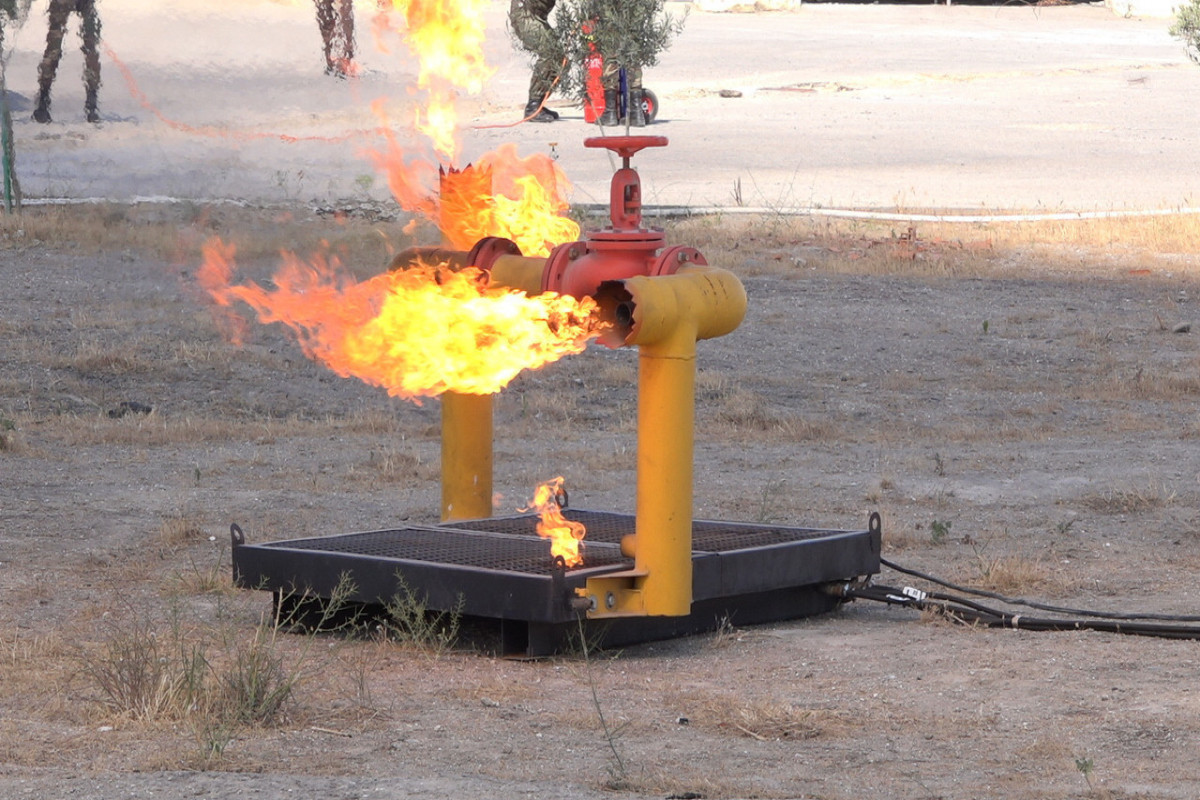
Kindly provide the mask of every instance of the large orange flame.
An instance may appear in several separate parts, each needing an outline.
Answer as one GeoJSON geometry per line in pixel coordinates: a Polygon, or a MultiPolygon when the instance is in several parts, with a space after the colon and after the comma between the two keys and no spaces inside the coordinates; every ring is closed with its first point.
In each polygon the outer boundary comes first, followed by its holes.
{"type": "Polygon", "coordinates": [[[234,248],[216,238],[206,244],[198,280],[218,304],[227,307],[240,300],[254,309],[262,323],[280,322],[293,329],[306,354],[343,377],[354,377],[387,390],[390,395],[414,399],[453,391],[472,394],[495,394],[524,369],[535,369],[569,354],[580,353],[599,330],[594,301],[550,293],[530,297],[519,291],[488,286],[486,275],[475,268],[454,272],[438,264],[385,273],[360,282],[340,269],[336,259],[314,258],[307,263],[290,254],[272,280],[277,288],[268,290],[252,282],[234,284],[234,248]]]}
{"type": "Polygon", "coordinates": [[[562,512],[558,499],[562,491],[564,478],[560,476],[537,486],[531,505],[526,509],[537,512],[540,516],[536,529],[538,535],[549,540],[551,544],[551,556],[555,558],[561,557],[565,566],[572,567],[582,565],[583,559],[581,549],[586,530],[584,524],[566,519],[562,512]]]}
{"type": "Polygon", "coordinates": [[[403,41],[420,63],[416,87],[426,93],[424,105],[415,112],[414,127],[430,139],[437,153],[452,162],[457,154],[458,115],[455,102],[458,91],[477,94],[494,71],[485,65],[483,58],[484,32],[483,13],[488,0],[392,0],[380,4],[384,11],[377,17],[374,27],[377,41],[381,38],[379,31],[390,27],[390,11],[398,11],[404,18],[403,41]]]}
{"type": "MultiPolygon", "coordinates": [[[[489,286],[485,275],[474,269],[455,272],[435,264],[357,281],[321,254],[306,261],[287,254],[270,290],[251,282],[235,283],[234,248],[215,239],[204,248],[204,265],[198,273],[203,286],[237,324],[242,320],[228,308],[238,300],[251,306],[263,323],[281,322],[293,329],[306,353],[339,374],[386,388],[390,394],[415,399],[452,391],[477,394],[495,393],[520,372],[581,351],[597,332],[593,302],[548,293],[534,297],[489,286]]],[[[519,158],[514,144],[485,155],[470,169],[448,171],[427,158],[407,152],[388,122],[383,99],[372,105],[381,122],[384,150],[369,152],[401,206],[436,221],[446,245],[468,251],[481,237],[496,236],[512,239],[526,256],[546,255],[554,245],[578,238],[579,226],[564,215],[570,185],[556,163],[545,154],[519,158]]],[[[452,159],[457,151],[456,91],[479,92],[491,72],[483,63],[483,0],[384,0],[374,26],[379,44],[387,31],[403,29],[402,39],[420,62],[418,82],[409,94],[421,93],[415,127],[442,157],[452,159]],[[393,24],[394,11],[403,15],[404,24],[393,24]]]]}
{"type": "MultiPolygon", "coordinates": [[[[384,146],[366,153],[386,177],[394,197],[404,209],[423,214],[438,224],[448,245],[465,250],[486,235],[512,239],[526,256],[546,255],[554,245],[579,238],[579,226],[565,216],[570,183],[553,159],[543,153],[520,158],[514,145],[507,145],[476,160],[480,183],[477,193],[460,192],[450,208],[438,193],[437,166],[428,159],[411,153],[392,131],[384,101],[372,105],[384,134],[384,146]],[[490,174],[490,186],[483,181],[490,174]]],[[[416,90],[424,93],[414,113],[413,128],[428,140],[442,163],[453,165],[459,153],[459,121],[455,103],[457,93],[478,94],[493,71],[483,63],[484,28],[482,11],[488,0],[389,0],[375,21],[376,43],[385,48],[383,31],[404,30],[401,38],[420,63],[416,90]],[[403,15],[404,25],[391,23],[392,10],[403,15]]]]}

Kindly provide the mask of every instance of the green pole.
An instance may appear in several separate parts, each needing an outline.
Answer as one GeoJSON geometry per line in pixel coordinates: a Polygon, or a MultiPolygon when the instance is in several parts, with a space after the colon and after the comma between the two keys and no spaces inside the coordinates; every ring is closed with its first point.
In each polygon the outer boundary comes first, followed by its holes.
{"type": "Polygon", "coordinates": [[[10,110],[7,98],[6,83],[4,79],[2,66],[0,69],[0,146],[3,150],[3,175],[5,212],[11,214],[13,210],[12,173],[13,169],[12,122],[10,110]]]}
{"type": "Polygon", "coordinates": [[[2,27],[0,27],[0,147],[2,151],[5,212],[9,214],[13,212],[13,166],[14,155],[11,111],[8,103],[5,74],[6,70],[6,60],[3,54],[4,36],[2,27]]]}

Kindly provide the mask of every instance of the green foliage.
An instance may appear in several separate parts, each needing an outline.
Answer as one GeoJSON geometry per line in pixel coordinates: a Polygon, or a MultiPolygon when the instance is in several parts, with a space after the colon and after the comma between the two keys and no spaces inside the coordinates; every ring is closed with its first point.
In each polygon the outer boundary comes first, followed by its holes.
{"type": "Polygon", "coordinates": [[[1075,762],[1076,768],[1083,776],[1089,787],[1093,787],[1091,775],[1094,770],[1094,760],[1090,757],[1076,757],[1075,762]]]}
{"type": "Polygon", "coordinates": [[[23,23],[27,16],[31,5],[31,0],[0,0],[0,22],[5,23],[16,20],[19,24],[23,23]]]}
{"type": "Polygon", "coordinates": [[[945,542],[950,532],[952,526],[952,522],[947,520],[946,521],[934,519],[930,525],[931,541],[935,544],[941,544],[945,542]]]}
{"type": "Polygon", "coordinates": [[[1189,58],[1200,65],[1200,0],[1192,0],[1186,5],[1177,6],[1175,20],[1169,30],[1169,34],[1184,41],[1189,58]]]}
{"type": "Polygon", "coordinates": [[[436,656],[453,647],[457,642],[465,599],[460,595],[455,608],[448,611],[436,612],[429,609],[426,596],[419,595],[409,587],[402,576],[397,574],[398,591],[384,607],[387,617],[385,628],[389,637],[397,641],[410,644],[436,656]]]}
{"type": "Polygon", "coordinates": [[[585,62],[593,48],[602,54],[606,62],[630,71],[657,64],[659,55],[668,47],[673,37],[682,31],[685,18],[673,18],[664,11],[664,0],[560,0],[556,7],[554,28],[561,52],[556,58],[566,57],[567,65],[560,80],[560,89],[565,95],[582,97],[585,93],[585,62]]]}

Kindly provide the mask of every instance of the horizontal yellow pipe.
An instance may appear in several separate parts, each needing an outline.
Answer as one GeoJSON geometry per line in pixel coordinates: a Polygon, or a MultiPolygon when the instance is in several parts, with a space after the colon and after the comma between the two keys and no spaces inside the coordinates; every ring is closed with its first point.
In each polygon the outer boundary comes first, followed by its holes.
{"type": "Polygon", "coordinates": [[[490,273],[490,285],[520,290],[531,296],[541,293],[542,276],[546,262],[545,258],[510,255],[502,255],[494,261],[490,273]]]}

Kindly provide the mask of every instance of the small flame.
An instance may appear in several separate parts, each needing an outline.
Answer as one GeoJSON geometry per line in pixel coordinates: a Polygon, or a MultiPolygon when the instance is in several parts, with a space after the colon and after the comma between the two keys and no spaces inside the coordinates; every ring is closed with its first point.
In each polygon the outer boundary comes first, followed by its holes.
{"type": "Polygon", "coordinates": [[[442,266],[423,266],[381,274],[361,283],[341,269],[337,260],[318,255],[306,263],[290,253],[272,279],[276,289],[268,290],[252,282],[234,284],[234,248],[216,238],[206,244],[198,279],[217,304],[226,309],[239,299],[254,309],[262,323],[281,322],[290,327],[307,355],[343,377],[354,377],[387,390],[390,395],[413,399],[438,395],[448,390],[473,394],[495,394],[524,369],[536,369],[569,354],[581,353],[600,330],[594,301],[551,293],[529,296],[519,291],[488,286],[486,274],[474,268],[454,272],[442,266]]]}
{"type": "Polygon", "coordinates": [[[536,511],[540,516],[536,529],[538,536],[551,540],[551,556],[557,559],[561,557],[565,566],[574,567],[583,564],[581,549],[587,528],[581,523],[569,520],[564,517],[558,498],[562,491],[564,478],[560,476],[538,485],[531,505],[523,511],[536,511]]]}

